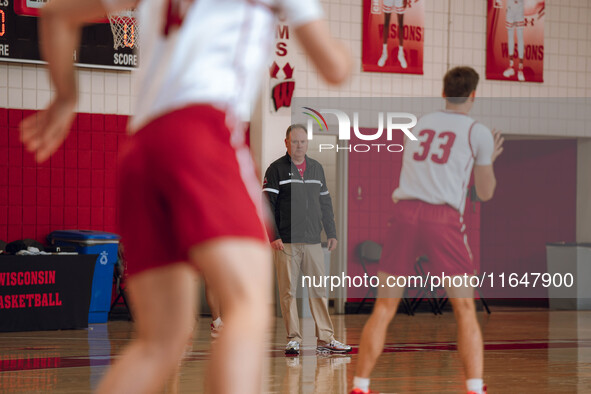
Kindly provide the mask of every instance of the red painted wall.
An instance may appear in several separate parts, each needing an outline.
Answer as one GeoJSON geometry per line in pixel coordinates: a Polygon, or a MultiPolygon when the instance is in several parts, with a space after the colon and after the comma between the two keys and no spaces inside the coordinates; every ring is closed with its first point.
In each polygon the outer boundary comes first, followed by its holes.
{"type": "MultiPolygon", "coordinates": [[[[505,150],[494,165],[498,183],[494,198],[482,206],[481,219],[482,232],[481,237],[482,270],[490,272],[520,273],[529,272],[546,272],[546,243],[560,241],[574,242],[576,238],[576,188],[577,166],[577,140],[523,140],[521,141],[505,141],[505,150]]],[[[503,293],[504,298],[512,292],[508,289],[503,293]]]]}
{"type": "Polygon", "coordinates": [[[36,112],[10,109],[0,109],[0,239],[8,242],[25,238],[32,238],[44,242],[47,235],[53,230],[66,229],[89,229],[116,232],[116,171],[118,151],[126,138],[125,131],[127,116],[91,114],[81,113],[76,116],[70,133],[65,142],[49,161],[37,165],[32,155],[26,152],[19,140],[19,124],[23,117],[36,112]]]}

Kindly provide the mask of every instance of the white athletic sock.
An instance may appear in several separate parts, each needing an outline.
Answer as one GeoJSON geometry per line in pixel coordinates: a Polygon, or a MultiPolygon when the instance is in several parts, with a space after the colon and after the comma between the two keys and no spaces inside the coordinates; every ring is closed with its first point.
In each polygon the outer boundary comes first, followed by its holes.
{"type": "Polygon", "coordinates": [[[514,28],[508,28],[508,51],[509,57],[513,57],[514,53],[514,28]]]}
{"type": "Polygon", "coordinates": [[[355,376],[353,382],[353,384],[354,388],[358,388],[362,390],[363,391],[369,391],[370,378],[363,378],[355,376]]]}
{"type": "Polygon", "coordinates": [[[512,68],[514,67],[514,61],[512,57],[510,60],[509,67],[512,68]]]}
{"type": "Polygon", "coordinates": [[[466,382],[467,389],[468,391],[472,391],[478,394],[482,394],[483,383],[483,379],[467,379],[466,382]]]}
{"type": "Polygon", "coordinates": [[[521,59],[523,59],[524,55],[524,45],[523,28],[518,26],[517,31],[518,51],[518,57],[521,59]]]}
{"type": "Polygon", "coordinates": [[[213,324],[215,328],[219,328],[222,324],[222,320],[221,317],[216,318],[218,319],[213,320],[213,324]]]}
{"type": "Polygon", "coordinates": [[[388,44],[383,44],[383,50],[384,52],[387,51],[388,44]]]}

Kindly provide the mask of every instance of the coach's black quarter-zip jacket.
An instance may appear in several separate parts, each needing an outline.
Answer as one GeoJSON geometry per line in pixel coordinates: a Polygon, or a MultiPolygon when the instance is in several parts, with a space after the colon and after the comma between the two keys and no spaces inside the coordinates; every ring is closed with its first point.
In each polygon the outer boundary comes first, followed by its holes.
{"type": "Polygon", "coordinates": [[[267,197],[275,223],[275,240],[281,238],[284,243],[307,243],[312,244],[321,242],[321,232],[323,227],[329,239],[336,238],[336,228],[331,199],[326,184],[325,175],[321,164],[315,160],[305,156],[306,168],[302,179],[297,168],[293,163],[290,156],[287,154],[271,164],[266,172],[263,187],[263,191],[267,197]]]}

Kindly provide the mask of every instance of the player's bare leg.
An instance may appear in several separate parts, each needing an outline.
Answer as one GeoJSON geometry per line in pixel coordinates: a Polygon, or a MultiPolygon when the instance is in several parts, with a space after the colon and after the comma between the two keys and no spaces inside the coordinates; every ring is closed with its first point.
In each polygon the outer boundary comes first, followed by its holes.
{"type": "MultiPolygon", "coordinates": [[[[178,363],[165,385],[164,394],[175,394],[179,393],[181,370],[183,363],[184,359],[192,352],[193,346],[193,338],[195,327],[191,327],[191,335],[187,341],[185,351],[182,358],[178,363]]],[[[198,296],[196,304],[199,305],[199,298],[198,296]]]]}
{"type": "Polygon", "coordinates": [[[377,298],[374,305],[372,313],[363,329],[359,349],[358,362],[356,372],[356,376],[367,378],[369,377],[378,358],[381,355],[385,341],[385,337],[388,326],[395,315],[400,299],[401,298],[377,298]]]}
{"type": "MultiPolygon", "coordinates": [[[[361,378],[368,379],[377,361],[383,350],[387,329],[391,321],[395,315],[401,298],[405,288],[394,287],[396,288],[378,287],[378,295],[371,315],[363,329],[360,343],[358,361],[356,369],[355,378],[361,378]]],[[[380,283],[386,283],[387,274],[381,272],[377,275],[380,279],[380,283]]]]}
{"type": "Polygon", "coordinates": [[[129,295],[133,308],[137,337],[108,371],[98,388],[96,393],[113,394],[146,393],[159,392],[177,367],[185,351],[188,340],[193,332],[197,295],[196,274],[194,268],[184,262],[144,271],[128,279],[129,295]]]}
{"type": "Polygon", "coordinates": [[[518,49],[519,63],[519,68],[517,74],[518,80],[522,82],[526,80],[525,79],[523,71],[524,66],[523,62],[524,58],[524,46],[523,27],[518,27],[517,30],[518,49]]]}
{"type": "Polygon", "coordinates": [[[483,378],[483,342],[482,335],[476,312],[475,303],[473,297],[473,289],[469,288],[446,288],[447,293],[451,302],[457,324],[457,344],[458,350],[463,366],[465,374],[467,380],[483,378]]]}
{"type": "Polygon", "coordinates": [[[405,69],[407,68],[407,61],[406,61],[403,47],[404,41],[404,14],[399,14],[397,15],[398,19],[398,38],[399,42],[398,59],[402,68],[405,69]]]}
{"type": "Polygon", "coordinates": [[[208,373],[209,379],[207,386],[213,393],[262,393],[263,360],[267,345],[266,341],[271,312],[271,251],[267,244],[258,241],[241,238],[225,238],[208,242],[190,249],[190,258],[199,269],[220,300],[221,307],[224,311],[225,326],[214,346],[208,373]]]}
{"type": "Polygon", "coordinates": [[[514,76],[515,75],[514,62],[514,28],[512,27],[507,28],[508,34],[508,51],[510,60],[509,63],[509,67],[503,72],[503,76],[506,78],[510,78],[514,76]]]}
{"type": "Polygon", "coordinates": [[[377,63],[379,67],[383,67],[388,58],[388,45],[387,43],[389,35],[389,27],[390,23],[391,13],[384,13],[383,39],[383,47],[382,54],[377,63]]]}

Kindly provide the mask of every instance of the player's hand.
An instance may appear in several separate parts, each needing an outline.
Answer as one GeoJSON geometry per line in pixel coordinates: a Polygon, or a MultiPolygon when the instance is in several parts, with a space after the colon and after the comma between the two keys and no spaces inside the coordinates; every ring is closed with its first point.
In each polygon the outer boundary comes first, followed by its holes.
{"type": "Polygon", "coordinates": [[[276,240],[272,242],[271,241],[271,246],[273,250],[284,250],[284,245],[281,239],[280,238],[276,240]]]}
{"type": "Polygon", "coordinates": [[[327,247],[329,252],[334,250],[336,247],[338,242],[337,239],[333,238],[329,238],[327,241],[327,247]]]}
{"type": "Polygon", "coordinates": [[[35,154],[36,161],[40,163],[48,159],[59,147],[69,133],[74,114],[76,103],[76,99],[62,99],[57,97],[50,105],[47,109],[28,117],[22,121],[20,126],[21,132],[21,140],[28,151],[35,154]]]}
{"type": "Polygon", "coordinates": [[[504,148],[503,147],[504,139],[502,136],[501,131],[499,131],[495,129],[493,129],[494,147],[493,153],[491,158],[491,162],[494,163],[494,162],[498,156],[502,153],[504,148]]]}

